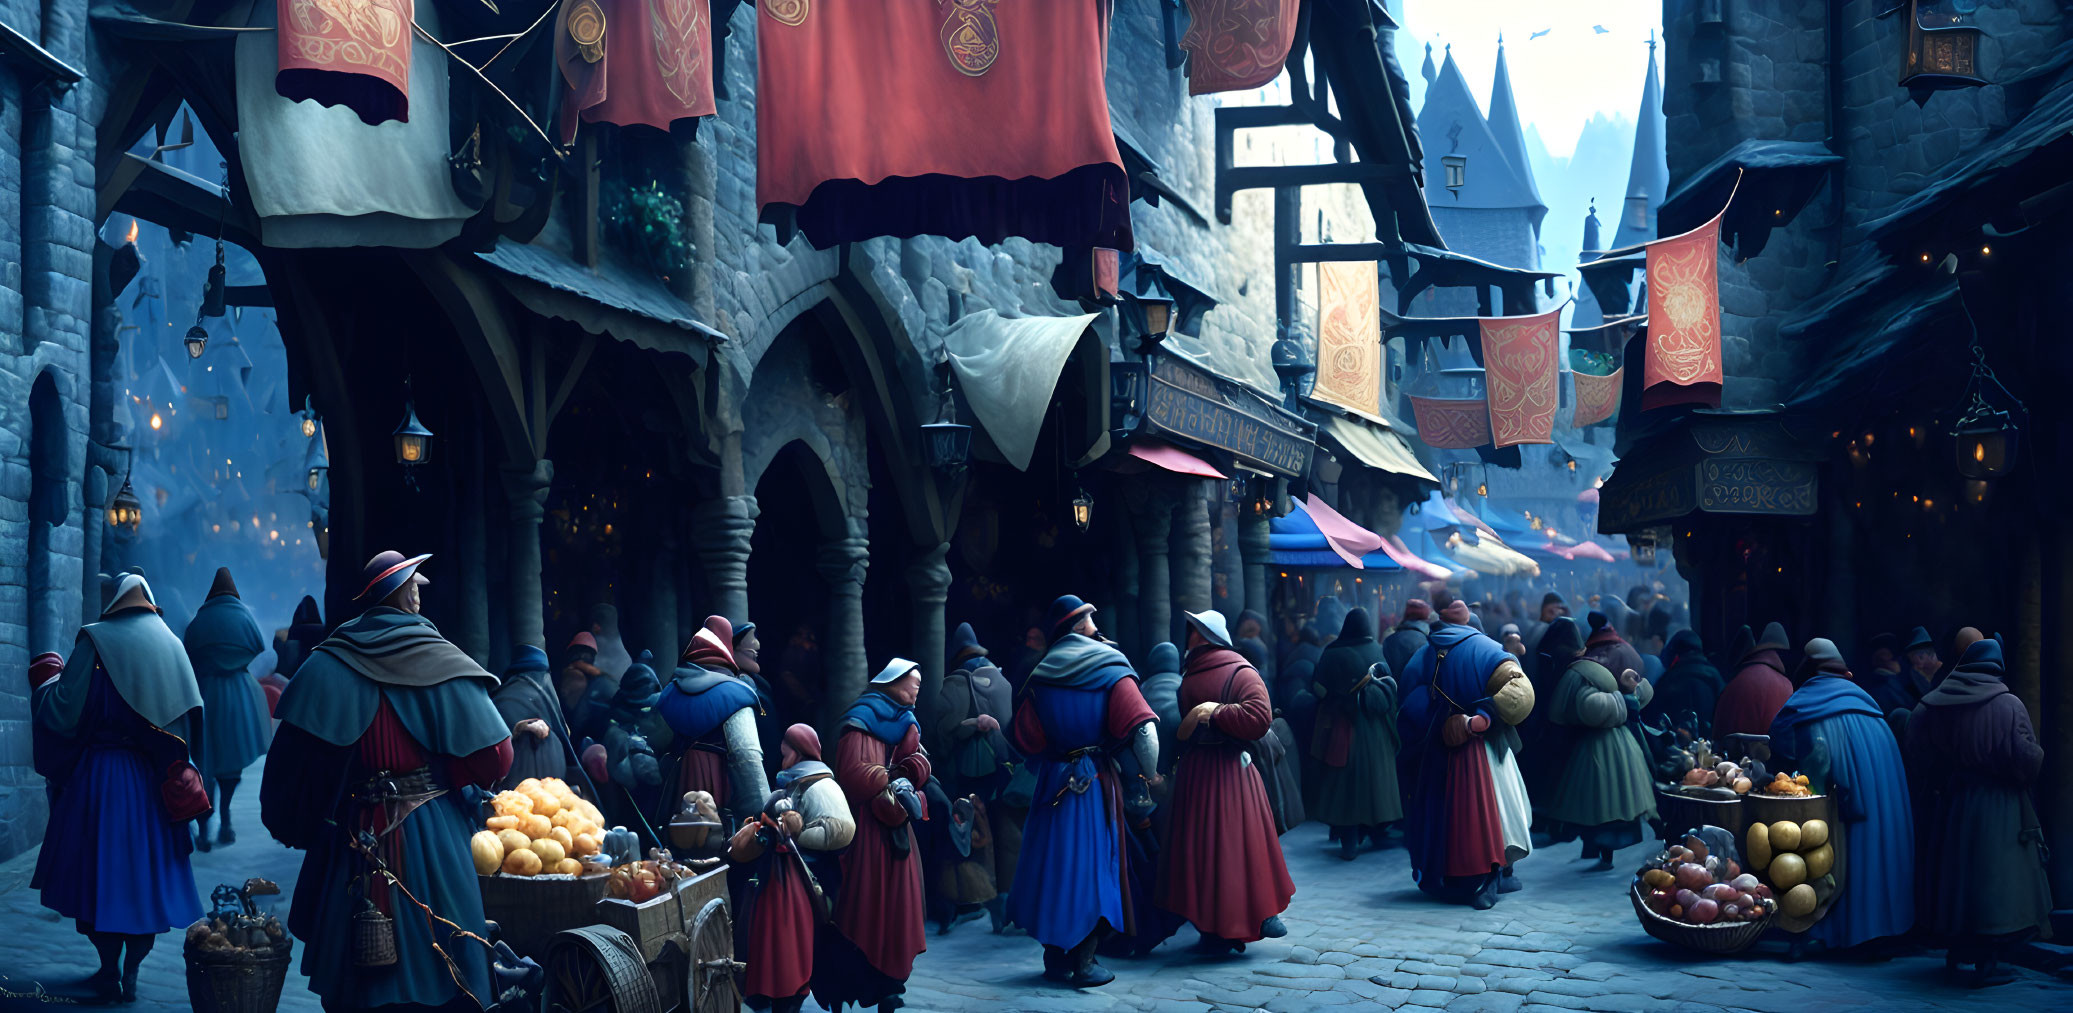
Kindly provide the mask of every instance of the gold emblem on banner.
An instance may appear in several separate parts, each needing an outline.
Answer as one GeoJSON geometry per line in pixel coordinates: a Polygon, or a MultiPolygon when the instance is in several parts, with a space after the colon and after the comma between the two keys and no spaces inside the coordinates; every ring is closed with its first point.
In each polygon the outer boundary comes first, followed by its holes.
{"type": "Polygon", "coordinates": [[[689,107],[700,97],[703,82],[698,79],[704,69],[705,43],[703,19],[704,4],[695,0],[650,0],[650,21],[658,70],[668,91],[684,106],[689,107]]]}
{"type": "Polygon", "coordinates": [[[606,21],[605,14],[597,0],[575,0],[569,6],[566,22],[567,33],[576,46],[579,54],[584,61],[593,64],[601,62],[605,55],[604,41],[606,21]]]}
{"type": "Polygon", "coordinates": [[[801,25],[810,13],[810,0],[762,0],[761,6],[767,15],[781,24],[794,27],[801,25]]]}
{"type": "Polygon", "coordinates": [[[953,66],[965,75],[975,77],[984,75],[997,60],[1001,47],[998,28],[993,8],[1000,0],[937,0],[946,7],[940,35],[945,51],[953,66]]]}

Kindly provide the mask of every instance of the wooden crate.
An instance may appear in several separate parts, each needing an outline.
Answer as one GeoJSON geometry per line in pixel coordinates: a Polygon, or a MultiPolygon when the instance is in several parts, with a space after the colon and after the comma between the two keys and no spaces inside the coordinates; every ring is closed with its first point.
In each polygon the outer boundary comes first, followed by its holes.
{"type": "Polygon", "coordinates": [[[499,923],[503,937],[518,954],[544,960],[549,942],[558,931],[597,923],[597,903],[606,896],[609,874],[599,873],[582,877],[552,875],[529,877],[501,874],[478,877],[486,917],[499,923]]]}

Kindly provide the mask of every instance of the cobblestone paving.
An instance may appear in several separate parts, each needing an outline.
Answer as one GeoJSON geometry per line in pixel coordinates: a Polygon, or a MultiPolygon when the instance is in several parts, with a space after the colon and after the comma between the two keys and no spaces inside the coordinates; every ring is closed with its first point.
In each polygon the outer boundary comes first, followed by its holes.
{"type": "MultiPolygon", "coordinates": [[[[1043,981],[1034,940],[989,934],[983,921],[960,925],[950,937],[931,935],[909,987],[909,1009],[919,1011],[1146,1011],[1150,1013],[1269,1010],[1275,1013],[1332,1008],[1481,1013],[1782,1011],[2073,1010],[2073,987],[2026,970],[2015,984],[1977,993],[1945,982],[1939,954],[1920,955],[1879,963],[1821,961],[1787,964],[1777,943],[1726,960],[1704,958],[1654,942],[1641,931],[1623,894],[1624,872],[1587,874],[1570,847],[1544,849],[1519,865],[1526,887],[1484,913],[1428,901],[1412,887],[1401,848],[1369,853],[1349,865],[1329,851],[1322,826],[1300,827],[1283,839],[1298,892],[1286,920],[1290,936],[1251,944],[1244,954],[1211,960],[1186,952],[1196,937],[1188,928],[1145,960],[1108,960],[1119,979],[1103,989],[1076,991],[1043,981]]],[[[28,883],[36,859],[33,851],[0,866],[0,974],[11,993],[79,979],[95,967],[92,948],[70,925],[42,907],[28,883]]],[[[289,893],[302,857],[271,842],[256,818],[260,768],[254,766],[234,802],[238,844],[194,857],[201,891],[256,875],[274,879],[289,893]]],[[[143,965],[138,1010],[188,1009],[179,937],[168,933],[143,965]]],[[[319,1010],[302,977],[291,970],[280,1009],[292,1013],[319,1010]]],[[[1631,869],[1647,856],[1646,844],[1620,853],[1618,868],[1631,869]]],[[[0,998],[0,1009],[48,1007],[0,998]]]]}

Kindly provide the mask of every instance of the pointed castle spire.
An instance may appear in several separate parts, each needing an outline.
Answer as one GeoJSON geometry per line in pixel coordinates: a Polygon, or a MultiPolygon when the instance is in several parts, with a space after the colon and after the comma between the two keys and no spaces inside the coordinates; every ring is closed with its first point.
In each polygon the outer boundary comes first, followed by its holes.
{"type": "Polygon", "coordinates": [[[1538,191],[1531,165],[1528,159],[1523,134],[1523,129],[1510,79],[1505,51],[1500,33],[1489,108],[1488,124],[1500,150],[1511,165],[1531,203],[1539,208],[1532,219],[1536,234],[1546,211],[1545,204],[1538,191]]]}
{"type": "Polygon", "coordinates": [[[1652,31],[1649,43],[1649,59],[1637,124],[1629,176],[1618,228],[1608,248],[1625,248],[1657,238],[1657,214],[1670,188],[1667,161],[1665,115],[1662,108],[1661,86],[1655,58],[1656,41],[1652,31]]]}
{"type": "MultiPolygon", "coordinates": [[[[1574,289],[1574,297],[1569,324],[1570,328],[1586,328],[1596,326],[1604,322],[1602,310],[1590,288],[1578,282],[1574,289]]],[[[1595,210],[1595,198],[1592,199],[1584,224],[1580,262],[1588,262],[1600,258],[1601,224],[1595,210]]]]}
{"type": "Polygon", "coordinates": [[[1421,75],[1428,89],[1436,81],[1437,73],[1432,55],[1432,45],[1428,42],[1425,47],[1425,58],[1421,71],[1421,75]]]}

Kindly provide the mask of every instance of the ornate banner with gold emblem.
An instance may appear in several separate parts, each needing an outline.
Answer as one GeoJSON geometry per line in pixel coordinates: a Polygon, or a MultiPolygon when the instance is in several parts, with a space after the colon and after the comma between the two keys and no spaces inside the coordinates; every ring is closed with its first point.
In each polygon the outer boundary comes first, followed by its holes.
{"type": "Polygon", "coordinates": [[[1682,235],[1649,243],[1646,248],[1646,275],[1648,314],[1642,400],[1644,410],[1685,403],[1719,406],[1723,376],[1721,328],[1717,273],[1720,215],[1704,225],[1682,235]]]}
{"type": "Polygon", "coordinates": [[[1109,121],[1105,82],[1109,4],[1052,0],[901,0],[892,4],[845,0],[764,0],[757,31],[757,195],[761,217],[774,223],[793,222],[818,248],[885,235],[973,236],[991,244],[1011,235],[1059,246],[1130,249],[1129,187],[1109,121]]]}
{"type": "Polygon", "coordinates": [[[1291,50],[1300,6],[1299,0],[1187,0],[1192,22],[1180,45],[1191,54],[1187,70],[1191,95],[1256,89],[1278,77],[1291,50]]]}
{"type": "Polygon", "coordinates": [[[1609,377],[1577,372],[1573,373],[1575,392],[1575,407],[1572,425],[1580,428],[1606,421],[1617,414],[1621,400],[1624,368],[1615,370],[1609,377]]]}
{"type": "Polygon", "coordinates": [[[1381,371],[1381,344],[1378,264],[1371,262],[1325,262],[1317,264],[1320,291],[1315,380],[1310,396],[1374,419],[1380,403],[1381,371]]]}
{"type": "Polygon", "coordinates": [[[1531,316],[1485,318],[1479,319],[1493,447],[1500,448],[1522,444],[1551,444],[1554,421],[1559,401],[1559,308],[1531,316]]]}
{"type": "Polygon", "coordinates": [[[291,101],[314,100],[325,106],[344,105],[372,126],[391,120],[408,121],[410,67],[414,10],[413,0],[277,0],[278,25],[276,90],[291,101]]]}
{"type": "Polygon", "coordinates": [[[1438,449],[1470,449],[1488,445],[1493,441],[1487,400],[1482,398],[1464,399],[1432,398],[1413,395],[1411,399],[1419,438],[1429,446],[1438,449]]]}
{"type": "Polygon", "coordinates": [[[569,90],[562,105],[560,125],[564,143],[574,138],[579,115],[582,121],[648,126],[667,131],[679,121],[713,114],[716,110],[711,68],[709,0],[635,0],[601,5],[601,0],[563,0],[556,28],[556,57],[569,90]]]}

